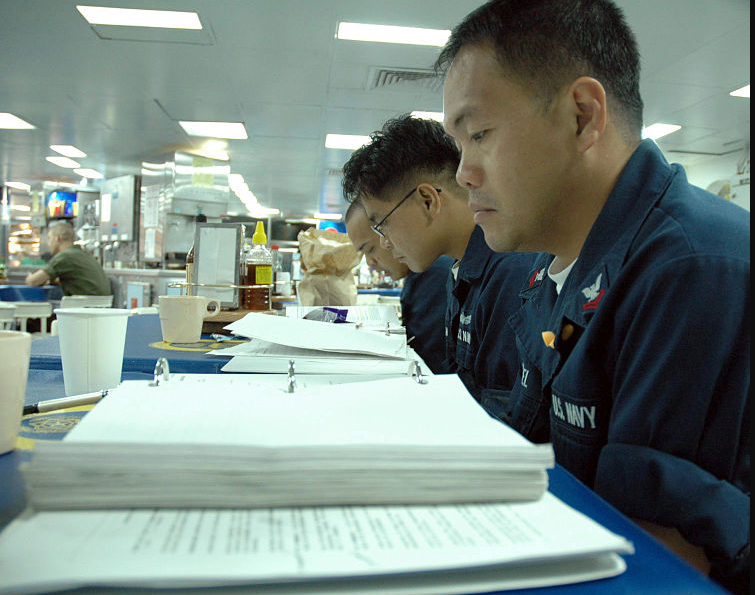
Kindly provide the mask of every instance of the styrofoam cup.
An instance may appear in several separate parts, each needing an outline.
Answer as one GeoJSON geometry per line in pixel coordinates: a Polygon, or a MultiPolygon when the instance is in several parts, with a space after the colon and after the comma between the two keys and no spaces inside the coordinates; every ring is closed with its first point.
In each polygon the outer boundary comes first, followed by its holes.
{"type": "Polygon", "coordinates": [[[119,384],[122,370],[127,323],[130,310],[105,308],[62,308],[54,310],[57,317],[65,389],[68,396],[113,388],[119,384]]]}
{"type": "Polygon", "coordinates": [[[0,389],[0,454],[13,450],[18,436],[24,403],[30,358],[31,335],[27,332],[0,330],[0,377],[2,385],[0,389]]]}

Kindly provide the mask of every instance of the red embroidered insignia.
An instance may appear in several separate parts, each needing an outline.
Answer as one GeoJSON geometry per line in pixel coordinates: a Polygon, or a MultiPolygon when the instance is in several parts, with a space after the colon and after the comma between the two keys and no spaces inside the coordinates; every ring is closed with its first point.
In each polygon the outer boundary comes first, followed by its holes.
{"type": "Polygon", "coordinates": [[[605,289],[601,288],[597,296],[593,300],[586,302],[583,306],[583,310],[597,309],[597,308],[605,293],[605,289]]]}

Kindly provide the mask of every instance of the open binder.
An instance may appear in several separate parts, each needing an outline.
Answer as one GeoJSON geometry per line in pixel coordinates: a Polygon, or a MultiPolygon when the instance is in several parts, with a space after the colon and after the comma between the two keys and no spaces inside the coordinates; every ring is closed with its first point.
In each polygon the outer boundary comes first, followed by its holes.
{"type": "Polygon", "coordinates": [[[290,382],[239,375],[182,375],[152,387],[148,381],[127,381],[111,391],[61,442],[38,443],[33,461],[24,471],[31,503],[36,509],[192,507],[261,507],[364,504],[415,504],[531,500],[539,498],[547,488],[547,468],[554,466],[551,445],[534,445],[507,426],[490,417],[469,394],[456,375],[418,376],[342,384],[298,386],[293,390],[290,382]]]}
{"type": "Polygon", "coordinates": [[[125,382],[110,392],[61,443],[38,443],[33,460],[24,472],[33,514],[22,515],[0,534],[0,595],[91,586],[188,589],[225,586],[261,594],[357,592],[361,594],[464,593],[554,585],[603,579],[622,573],[627,568],[621,555],[633,553],[632,544],[547,493],[545,468],[554,465],[551,446],[536,446],[489,416],[476,404],[455,375],[420,376],[367,381],[356,376],[204,375],[169,375],[163,361],[157,363],[154,381],[125,382]],[[65,536],[65,555],[61,555],[61,536],[65,536]]]}

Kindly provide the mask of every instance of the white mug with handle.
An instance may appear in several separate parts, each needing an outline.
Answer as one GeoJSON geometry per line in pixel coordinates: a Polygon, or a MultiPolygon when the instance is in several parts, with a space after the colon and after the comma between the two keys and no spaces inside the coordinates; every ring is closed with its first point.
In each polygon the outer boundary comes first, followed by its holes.
{"type": "Polygon", "coordinates": [[[194,343],[200,340],[203,323],[204,319],[214,317],[221,311],[220,301],[202,296],[191,296],[183,295],[179,296],[165,295],[158,298],[159,308],[158,308],[163,340],[169,343],[194,343]]]}

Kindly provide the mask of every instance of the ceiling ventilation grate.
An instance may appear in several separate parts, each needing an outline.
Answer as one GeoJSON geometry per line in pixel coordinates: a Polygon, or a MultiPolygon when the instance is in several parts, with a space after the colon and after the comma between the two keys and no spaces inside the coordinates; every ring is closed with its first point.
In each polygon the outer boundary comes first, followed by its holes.
{"type": "Polygon", "coordinates": [[[421,87],[435,93],[442,91],[443,79],[431,69],[401,68],[377,67],[372,67],[368,73],[367,86],[368,90],[381,88],[412,87],[414,88],[421,87]]]}

